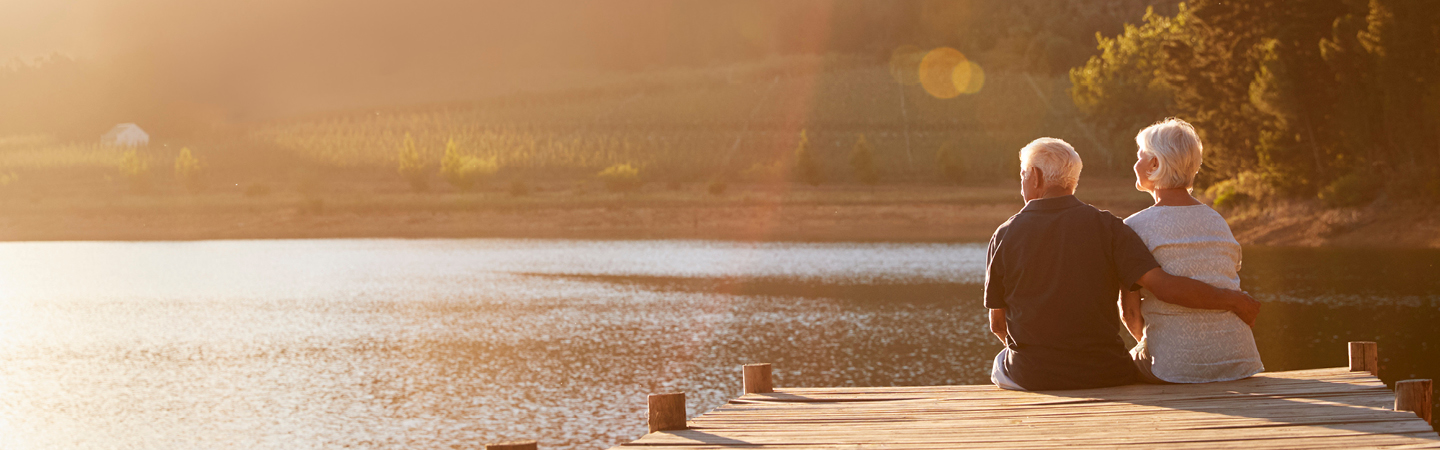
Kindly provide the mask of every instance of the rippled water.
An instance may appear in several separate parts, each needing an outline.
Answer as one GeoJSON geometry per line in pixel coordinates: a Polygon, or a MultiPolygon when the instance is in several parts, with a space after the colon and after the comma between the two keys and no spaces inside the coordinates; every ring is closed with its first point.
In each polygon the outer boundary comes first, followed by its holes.
{"type": "MultiPolygon", "coordinates": [[[[987,332],[979,297],[985,246],[969,244],[752,244],[693,241],[374,240],[303,240],[160,243],[0,243],[0,448],[469,448],[484,442],[537,438],[544,448],[603,448],[643,434],[645,394],[685,390],[692,416],[738,396],[740,363],[774,362],[780,386],[957,384],[986,382],[989,359],[999,347],[987,332]]],[[[1380,340],[1386,381],[1437,374],[1437,253],[1376,252],[1334,255],[1321,251],[1249,249],[1242,278],[1267,305],[1256,333],[1269,370],[1343,365],[1345,340],[1380,340]]]]}

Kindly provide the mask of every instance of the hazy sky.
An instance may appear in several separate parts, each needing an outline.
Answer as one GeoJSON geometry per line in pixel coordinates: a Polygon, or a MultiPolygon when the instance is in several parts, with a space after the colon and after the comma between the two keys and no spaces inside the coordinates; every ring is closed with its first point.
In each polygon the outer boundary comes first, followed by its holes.
{"type": "Polygon", "coordinates": [[[751,58],[784,49],[820,48],[827,35],[826,16],[833,1],[701,0],[0,0],[0,61],[26,60],[56,52],[104,67],[97,70],[114,75],[111,84],[146,84],[132,89],[217,106],[249,116],[375,104],[455,100],[518,90],[535,90],[600,73],[751,58]]]}

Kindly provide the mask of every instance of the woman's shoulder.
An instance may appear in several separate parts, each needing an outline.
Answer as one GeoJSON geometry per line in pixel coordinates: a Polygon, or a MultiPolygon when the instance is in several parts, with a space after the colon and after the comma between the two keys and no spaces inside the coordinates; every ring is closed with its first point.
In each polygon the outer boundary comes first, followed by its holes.
{"type": "Polygon", "coordinates": [[[1133,214],[1125,219],[1125,223],[1140,232],[1145,228],[1163,227],[1172,229],[1181,228],[1192,230],[1206,230],[1223,228],[1225,232],[1229,234],[1229,227],[1223,216],[1207,205],[1201,204],[1184,206],[1152,206],[1133,214]]]}

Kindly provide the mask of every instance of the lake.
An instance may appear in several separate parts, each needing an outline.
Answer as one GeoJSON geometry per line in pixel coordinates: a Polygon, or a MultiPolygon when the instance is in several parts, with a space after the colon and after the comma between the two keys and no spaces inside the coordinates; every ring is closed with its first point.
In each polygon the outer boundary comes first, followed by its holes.
{"type": "MultiPolygon", "coordinates": [[[[645,395],[684,390],[692,417],[739,395],[741,363],[773,362],[777,386],[978,384],[988,382],[989,363],[1000,344],[988,331],[980,296],[985,248],[984,244],[743,243],[704,241],[439,240],[329,240],[0,243],[0,449],[472,448],[486,442],[537,438],[542,448],[604,449],[645,433],[645,395]]],[[[1440,376],[1440,251],[1247,248],[1241,276],[1246,289],[1265,304],[1254,332],[1268,371],[1345,366],[1347,340],[1378,340],[1384,381],[1440,376]]]]}

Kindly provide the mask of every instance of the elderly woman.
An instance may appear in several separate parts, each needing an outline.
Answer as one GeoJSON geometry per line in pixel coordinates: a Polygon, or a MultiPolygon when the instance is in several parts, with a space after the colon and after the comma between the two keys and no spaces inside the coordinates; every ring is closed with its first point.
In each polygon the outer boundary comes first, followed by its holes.
{"type": "MultiPolygon", "coordinates": [[[[1222,216],[1193,197],[1189,191],[1202,162],[1202,145],[1193,127],[1184,121],[1171,118],[1145,128],[1137,134],[1136,188],[1153,196],[1156,204],[1123,220],[1138,234],[1166,272],[1204,282],[1214,287],[1238,290],[1241,249],[1222,216]]],[[[1159,300],[1147,291],[1122,290],[1120,304],[1122,319],[1139,344],[1131,352],[1143,380],[1154,383],[1200,383],[1241,379],[1264,371],[1249,324],[1233,313],[1223,310],[1194,309],[1159,300]]]]}

